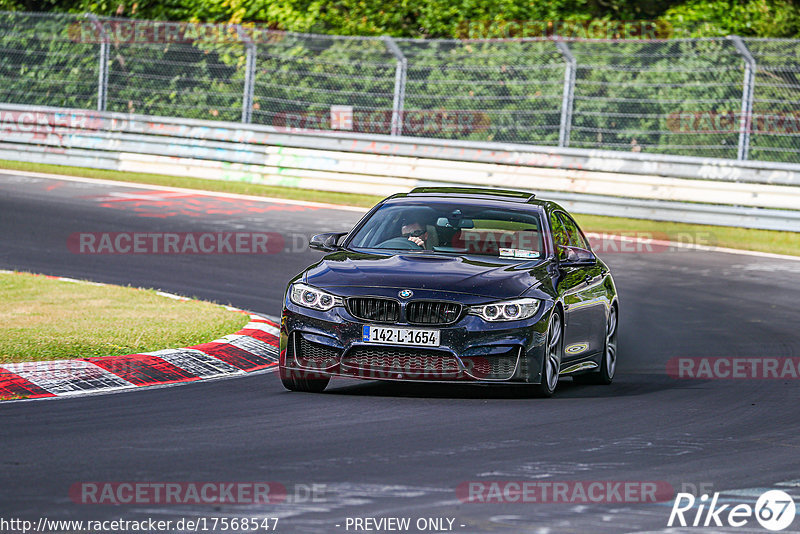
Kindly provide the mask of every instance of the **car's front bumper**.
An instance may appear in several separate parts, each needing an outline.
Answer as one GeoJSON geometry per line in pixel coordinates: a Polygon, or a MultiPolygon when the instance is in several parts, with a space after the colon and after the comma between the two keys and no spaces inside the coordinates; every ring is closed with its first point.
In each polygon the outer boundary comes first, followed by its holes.
{"type": "Polygon", "coordinates": [[[527,320],[503,322],[488,322],[475,315],[465,315],[454,324],[445,326],[427,326],[365,322],[354,317],[343,307],[336,307],[326,313],[297,306],[287,299],[284,304],[281,323],[280,364],[282,373],[299,377],[337,376],[366,379],[438,382],[462,381],[484,383],[520,383],[537,384],[541,382],[548,319],[553,303],[544,302],[535,316],[527,320]],[[364,343],[362,331],[365,324],[440,330],[440,346],[428,348],[364,343]]]}

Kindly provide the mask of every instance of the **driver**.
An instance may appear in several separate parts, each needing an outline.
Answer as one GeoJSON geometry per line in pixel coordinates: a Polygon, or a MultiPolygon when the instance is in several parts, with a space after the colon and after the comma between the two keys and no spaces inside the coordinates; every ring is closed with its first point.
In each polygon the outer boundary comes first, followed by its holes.
{"type": "Polygon", "coordinates": [[[426,248],[426,244],[428,239],[428,233],[424,225],[418,221],[413,221],[403,225],[401,229],[401,235],[422,248],[426,248]]]}

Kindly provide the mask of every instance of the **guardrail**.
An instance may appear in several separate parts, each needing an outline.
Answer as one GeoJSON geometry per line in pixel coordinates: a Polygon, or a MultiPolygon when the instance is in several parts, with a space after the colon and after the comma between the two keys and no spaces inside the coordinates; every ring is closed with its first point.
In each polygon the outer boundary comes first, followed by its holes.
{"type": "Polygon", "coordinates": [[[335,191],[387,194],[410,189],[419,185],[471,185],[507,187],[538,191],[580,213],[781,230],[800,231],[800,165],[589,150],[524,145],[369,135],[336,132],[302,131],[236,123],[0,104],[0,159],[236,181],[335,191]]]}

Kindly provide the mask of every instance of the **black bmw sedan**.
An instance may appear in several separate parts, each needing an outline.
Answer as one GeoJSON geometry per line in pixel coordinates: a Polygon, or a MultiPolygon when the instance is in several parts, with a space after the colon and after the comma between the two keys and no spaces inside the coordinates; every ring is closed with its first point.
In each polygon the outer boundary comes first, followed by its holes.
{"type": "Polygon", "coordinates": [[[592,251],[589,243],[573,218],[559,205],[526,192],[470,188],[421,188],[391,196],[372,208],[350,232],[314,235],[309,245],[328,254],[289,281],[281,319],[280,374],[284,386],[291,391],[322,392],[333,376],[381,380],[526,384],[539,396],[552,396],[560,377],[568,375],[583,383],[610,384],[616,369],[618,301],[614,282],[608,267],[592,251]]]}

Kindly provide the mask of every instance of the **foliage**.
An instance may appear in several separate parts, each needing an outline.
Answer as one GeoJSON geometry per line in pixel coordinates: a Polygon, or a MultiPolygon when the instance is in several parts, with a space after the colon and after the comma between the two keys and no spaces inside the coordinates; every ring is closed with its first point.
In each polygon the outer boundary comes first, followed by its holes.
{"type": "Polygon", "coordinates": [[[431,0],[424,2],[409,0],[390,2],[368,0],[0,0],[0,10],[17,11],[55,11],[160,20],[185,20],[209,22],[260,22],[287,31],[328,33],[342,35],[391,35],[397,37],[462,37],[469,23],[494,24],[496,29],[511,21],[581,21],[604,20],[622,21],[659,20],[672,25],[675,35],[705,37],[735,34],[746,36],[777,37],[800,37],[800,5],[790,0],[556,0],[546,2],[520,2],[513,0],[431,0]]]}
{"type": "MultiPolygon", "coordinates": [[[[538,26],[523,21],[568,20],[595,24],[592,28],[615,28],[613,20],[660,20],[658,31],[673,37],[713,35],[706,40],[582,40],[568,44],[577,62],[570,146],[731,158],[737,157],[745,62],[727,35],[798,35],[799,7],[787,0],[649,2],[586,0],[557,0],[547,3],[478,0],[434,1],[424,4],[402,0],[390,5],[362,0],[275,0],[175,0],[157,5],[148,1],[129,5],[104,3],[52,4],[51,9],[172,18],[238,22],[266,21],[254,35],[256,55],[252,121],[283,128],[330,129],[331,106],[352,106],[355,131],[388,134],[391,130],[397,59],[382,39],[319,33],[456,37],[449,40],[416,40],[399,37],[395,40],[407,61],[403,135],[557,145],[567,60],[551,40],[468,40],[463,37],[516,36],[538,26]],[[316,32],[307,36],[274,28],[316,32]]],[[[223,32],[185,42],[128,42],[112,39],[109,47],[107,109],[112,111],[234,121],[241,117],[246,68],[245,46],[238,37],[226,39],[223,32]]],[[[82,15],[0,14],[0,101],[91,109],[97,108],[99,41],[79,38],[89,19],[82,15]]],[[[795,104],[800,97],[800,42],[747,40],[747,45],[756,59],[754,113],[778,117],[784,123],[755,128],[751,138],[751,159],[800,162],[800,123],[795,104]]]]}

